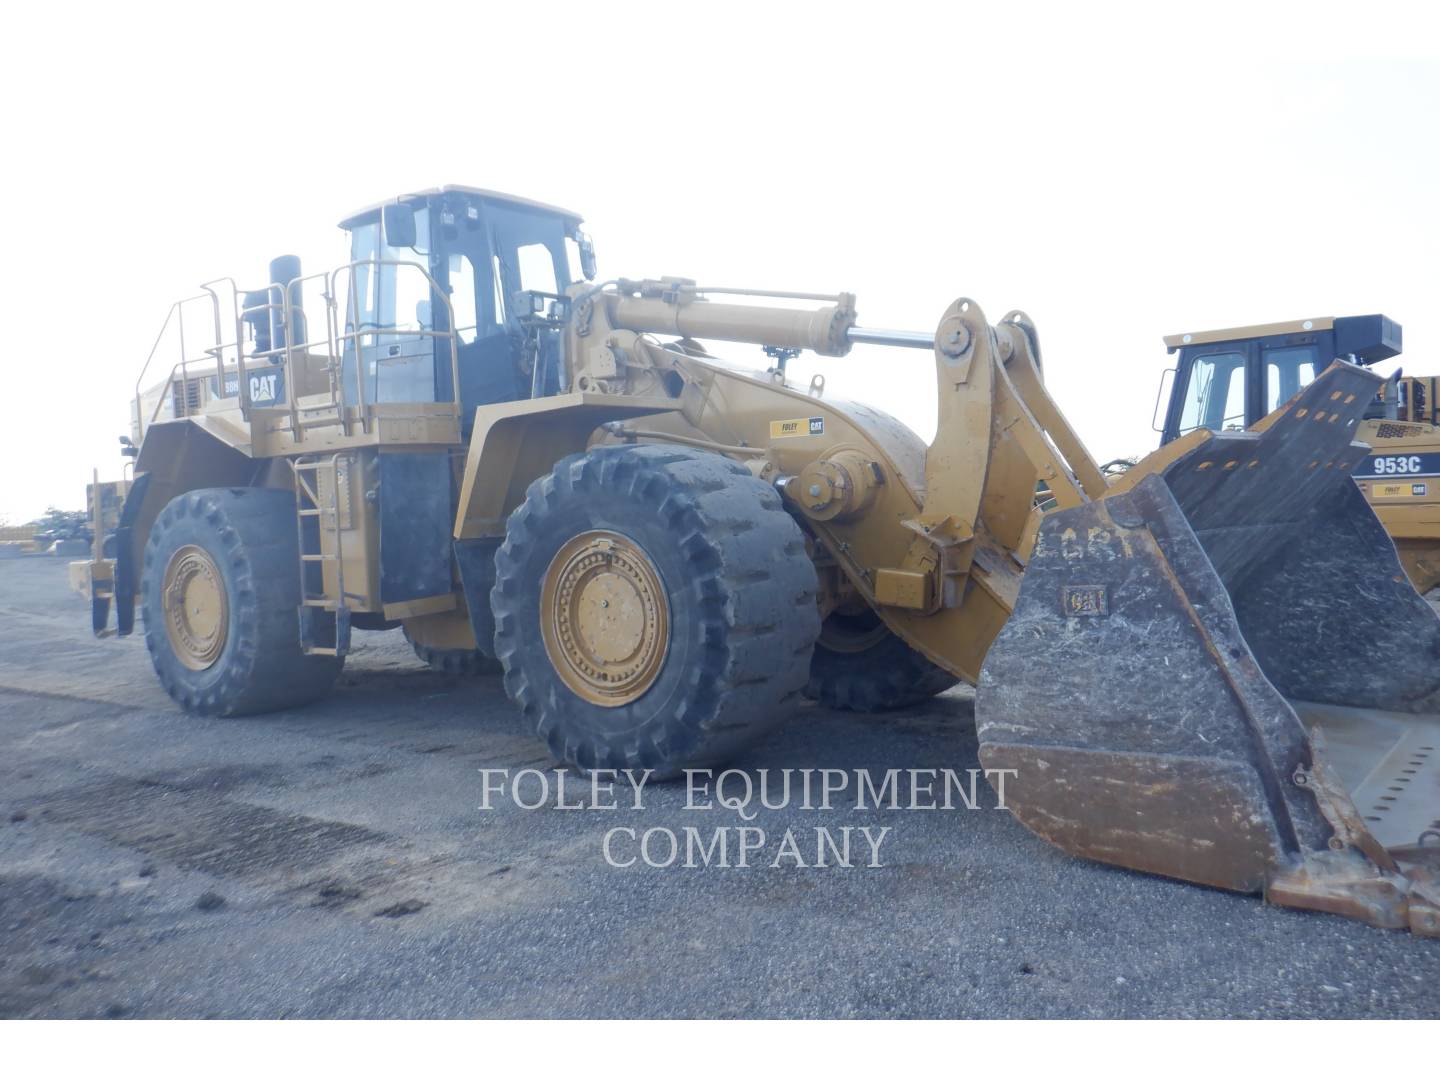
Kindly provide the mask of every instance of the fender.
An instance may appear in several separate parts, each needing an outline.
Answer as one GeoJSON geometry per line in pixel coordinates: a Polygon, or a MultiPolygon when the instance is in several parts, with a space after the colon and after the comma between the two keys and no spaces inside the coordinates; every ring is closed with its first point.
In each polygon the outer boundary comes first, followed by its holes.
{"type": "Polygon", "coordinates": [[[506,518],[522,502],[529,484],[549,472],[562,457],[585,450],[595,430],[604,423],[679,410],[679,401],[590,392],[579,392],[477,407],[456,513],[454,535],[457,542],[504,536],[506,518]]]}
{"type": "MultiPolygon", "coordinates": [[[[135,599],[140,590],[140,570],[149,530],[165,505],[178,495],[201,488],[254,486],[268,463],[255,461],[248,455],[248,447],[229,443],[194,417],[151,425],[147,430],[136,460],[136,478],[123,505],[116,536],[113,588],[117,636],[126,636],[133,632],[135,599]]],[[[103,610],[98,596],[92,600],[92,624],[97,636],[108,636],[108,612],[103,610]]],[[[91,561],[92,582],[106,574],[91,561]]]]}

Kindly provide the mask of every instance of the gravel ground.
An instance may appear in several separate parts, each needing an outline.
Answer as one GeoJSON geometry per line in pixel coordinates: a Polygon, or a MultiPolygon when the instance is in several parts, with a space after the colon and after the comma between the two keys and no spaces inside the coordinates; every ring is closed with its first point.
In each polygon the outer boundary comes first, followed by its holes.
{"type": "MultiPolygon", "coordinates": [[[[1440,1014],[1440,943],[1071,859],[1028,834],[986,792],[977,811],[856,811],[853,788],[831,811],[763,810],[750,822],[727,810],[686,810],[684,785],[644,790],[645,811],[574,812],[554,804],[529,812],[496,795],[483,811],[481,769],[553,768],[493,678],[459,680],[428,672],[397,633],[363,634],[334,695],[307,710],[229,721],[183,717],[156,685],[141,638],[98,642],[89,637],[87,605],[67,592],[61,561],[30,557],[0,564],[0,1017],[448,1017],[452,1016],[735,1017],[1434,1017],[1440,1014]],[[768,847],[745,868],[611,868],[601,852],[609,828],[730,829],[764,828],[768,847]],[[875,869],[857,832],[856,868],[769,866],[787,827],[810,849],[815,826],[888,828],[875,869]]],[[[954,690],[926,706],[877,720],[810,708],[739,764],[750,770],[976,768],[970,694],[954,690]]]]}

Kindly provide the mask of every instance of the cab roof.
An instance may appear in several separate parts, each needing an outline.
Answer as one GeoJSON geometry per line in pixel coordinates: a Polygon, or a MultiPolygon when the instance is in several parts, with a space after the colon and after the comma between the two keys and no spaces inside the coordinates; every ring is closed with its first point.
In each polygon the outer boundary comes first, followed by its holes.
{"type": "Polygon", "coordinates": [[[502,192],[463,185],[446,185],[407,193],[369,205],[353,212],[341,220],[340,227],[347,229],[365,219],[375,215],[385,206],[393,203],[418,200],[446,194],[460,194],[560,216],[578,225],[583,219],[582,215],[562,208],[502,192]]]}
{"type": "Polygon", "coordinates": [[[1377,314],[1337,317],[1325,317],[1165,336],[1164,341],[1171,354],[1181,348],[1329,331],[1333,331],[1336,355],[1351,356],[1361,364],[1369,365],[1400,355],[1403,343],[1403,330],[1399,323],[1384,315],[1377,314]]]}
{"type": "Polygon", "coordinates": [[[1319,331],[1333,329],[1334,317],[1318,317],[1310,319],[1281,322],[1169,335],[1162,340],[1170,351],[1186,345],[1207,344],[1303,332],[1314,330],[1319,331]]]}

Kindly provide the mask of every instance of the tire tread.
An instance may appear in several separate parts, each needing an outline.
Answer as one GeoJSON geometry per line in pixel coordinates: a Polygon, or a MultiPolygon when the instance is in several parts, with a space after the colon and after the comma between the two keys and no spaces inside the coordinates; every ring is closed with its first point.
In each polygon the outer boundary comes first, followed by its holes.
{"type": "Polygon", "coordinates": [[[814,567],[805,552],[803,535],[772,488],[739,464],[709,452],[667,446],[601,447],[560,461],[550,474],[535,481],[508,522],[506,539],[496,555],[497,579],[491,598],[496,620],[496,654],[504,669],[506,690],[558,757],[586,768],[650,769],[661,776],[721,762],[762,737],[788,715],[809,674],[810,652],[819,630],[814,567]],[[524,580],[526,551],[545,530],[545,521],[573,499],[614,499],[618,493],[645,500],[673,535],[697,599],[699,662],[690,678],[690,690],[672,717],[660,717],[639,732],[615,737],[584,728],[575,699],[549,668],[548,656],[524,656],[518,638],[523,609],[538,602],[538,582],[524,580]]]}
{"type": "Polygon", "coordinates": [[[293,494],[283,490],[254,488],[196,489],[173,498],[159,514],[147,537],[142,570],[142,613],[146,645],[163,688],[185,711],[201,715],[234,716],[272,711],[306,703],[327,694],[343,665],[343,659],[303,654],[299,644],[300,577],[293,494]],[[218,679],[190,671],[173,654],[157,604],[167,560],[176,545],[172,536],[189,525],[200,526],[196,539],[214,558],[240,606],[231,619],[234,636],[220,656],[218,679]]]}

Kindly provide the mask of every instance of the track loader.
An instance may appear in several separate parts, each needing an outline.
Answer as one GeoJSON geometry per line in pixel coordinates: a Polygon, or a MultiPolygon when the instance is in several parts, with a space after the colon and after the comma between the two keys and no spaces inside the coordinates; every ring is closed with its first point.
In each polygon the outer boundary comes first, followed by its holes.
{"type": "Polygon", "coordinates": [[[452,186],[404,196],[346,217],[350,261],[309,277],[287,256],[255,291],[216,281],[171,309],[172,332],[197,308],[210,344],[182,346],[158,387],[138,380],[131,442],[139,451],[113,558],[88,563],[96,633],[132,633],[136,606],[159,680],[185,711],[224,716],[300,705],[330,688],[356,629],[402,628],[424,658],[442,667],[503,670],[504,688],[557,758],[582,769],[647,768],[662,776],[730,760],[809,698],[864,712],[911,706],[963,680],[974,684],[982,764],[1009,771],[1007,804],[1037,834],[1078,855],[1432,935],[1440,932],[1436,870],[1440,847],[1440,622],[1406,582],[1389,542],[1349,475],[1366,450],[1353,437],[1380,380],[1356,365],[1334,363],[1260,433],[1193,431],[1140,463],[1112,488],[1045,390],[1036,327],[1018,310],[992,323],[974,300],[956,299],[930,330],[894,331],[860,326],[854,297],[702,286],[682,278],[594,280],[594,255],[577,214],[490,191],[452,186]],[[785,365],[800,350],[841,357],[859,342],[930,355],[937,376],[939,423],[930,445],[878,410],[790,382],[785,365]],[[766,370],[743,370],[717,358],[702,341],[760,346],[766,370]],[[1057,509],[1033,508],[1043,482],[1057,509]]]}
{"type": "MultiPolygon", "coordinates": [[[[1160,432],[1165,443],[1200,425],[1215,430],[1253,426],[1313,379],[1334,356],[1369,367],[1400,355],[1402,328],[1391,319],[1377,314],[1336,318],[1318,318],[1166,336],[1166,348],[1178,358],[1162,380],[1156,408],[1167,384],[1171,387],[1160,432]]],[[[1355,480],[1397,548],[1401,562],[1416,589],[1423,595],[1440,585],[1440,417],[1436,412],[1440,378],[1403,376],[1398,371],[1369,405],[1355,435],[1371,449],[1356,465],[1355,480]]]]}

